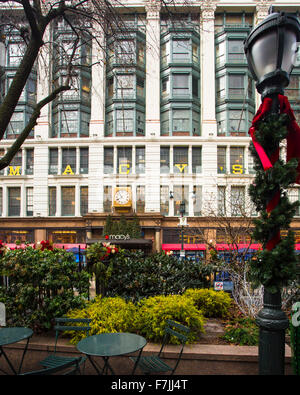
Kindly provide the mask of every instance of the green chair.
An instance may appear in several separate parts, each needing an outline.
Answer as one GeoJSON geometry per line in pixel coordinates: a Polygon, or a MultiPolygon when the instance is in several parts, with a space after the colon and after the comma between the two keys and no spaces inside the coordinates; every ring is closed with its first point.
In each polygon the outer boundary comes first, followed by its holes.
{"type": "Polygon", "coordinates": [[[87,356],[80,356],[78,357],[61,355],[56,351],[57,343],[59,336],[65,331],[84,331],[88,337],[89,333],[91,319],[83,318],[55,318],[55,322],[56,324],[54,328],[56,332],[55,341],[54,352],[48,355],[44,360],[40,361],[40,364],[45,368],[54,368],[59,367],[69,362],[77,361],[79,365],[83,364],[86,360],[87,356]],[[75,325],[77,324],[86,324],[84,325],[75,325]]]}
{"type": "Polygon", "coordinates": [[[134,362],[134,366],[132,374],[134,374],[137,367],[145,374],[158,373],[165,373],[170,372],[171,375],[173,375],[181,359],[183,350],[186,342],[188,334],[190,331],[190,329],[183,325],[178,323],[171,320],[166,320],[166,326],[161,348],[157,355],[144,356],[136,357],[129,357],[134,362]],[[170,336],[175,336],[180,342],[181,346],[176,362],[173,367],[169,365],[162,359],[162,354],[165,346],[168,342],[170,336]]]}
{"type": "Polygon", "coordinates": [[[74,360],[66,362],[65,363],[55,367],[47,368],[39,370],[27,372],[21,374],[19,374],[23,376],[34,375],[52,375],[56,373],[60,375],[73,375],[80,374],[79,362],[76,358],[74,360]]]}

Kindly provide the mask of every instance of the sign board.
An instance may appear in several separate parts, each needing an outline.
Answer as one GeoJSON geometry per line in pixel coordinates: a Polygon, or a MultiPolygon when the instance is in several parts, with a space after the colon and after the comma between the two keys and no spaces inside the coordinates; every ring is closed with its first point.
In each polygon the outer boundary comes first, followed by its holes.
{"type": "Polygon", "coordinates": [[[180,217],[179,220],[179,226],[187,226],[187,217],[180,217]]]}
{"type": "Polygon", "coordinates": [[[215,281],[214,284],[214,290],[218,291],[222,290],[223,291],[232,291],[233,289],[233,282],[231,281],[215,281]]]}
{"type": "Polygon", "coordinates": [[[185,256],[185,250],[181,250],[180,253],[180,257],[184,258],[185,256]]]}
{"type": "Polygon", "coordinates": [[[219,282],[214,282],[214,290],[223,290],[223,282],[221,281],[217,281],[219,282]]]}

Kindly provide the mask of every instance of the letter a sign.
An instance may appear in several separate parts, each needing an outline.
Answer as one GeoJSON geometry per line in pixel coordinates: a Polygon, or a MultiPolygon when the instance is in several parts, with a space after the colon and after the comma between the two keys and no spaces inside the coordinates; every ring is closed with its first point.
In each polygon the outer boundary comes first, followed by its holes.
{"type": "Polygon", "coordinates": [[[63,173],[63,175],[69,175],[67,174],[74,175],[74,173],[70,165],[67,165],[63,173]]]}

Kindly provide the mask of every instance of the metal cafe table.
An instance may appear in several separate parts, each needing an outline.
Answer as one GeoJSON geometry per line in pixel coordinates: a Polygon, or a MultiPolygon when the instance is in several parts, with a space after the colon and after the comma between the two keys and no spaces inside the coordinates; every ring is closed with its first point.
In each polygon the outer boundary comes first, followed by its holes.
{"type": "Polygon", "coordinates": [[[108,374],[108,370],[110,370],[111,374],[115,374],[109,362],[109,358],[113,356],[119,356],[139,351],[139,354],[136,362],[134,366],[132,374],[134,373],[136,367],[143,348],[147,343],[146,339],[138,335],[130,333],[104,333],[96,335],[89,336],[79,341],[76,347],[78,351],[87,355],[91,363],[99,375],[104,374],[108,374]],[[102,357],[104,361],[104,365],[101,371],[92,357],[102,357]]]}
{"type": "MultiPolygon", "coordinates": [[[[23,362],[28,346],[29,340],[33,333],[31,329],[23,327],[6,327],[4,328],[0,328],[0,357],[3,355],[11,369],[14,374],[20,374],[23,362]],[[8,357],[4,351],[3,346],[15,343],[21,341],[27,339],[23,352],[22,358],[19,366],[18,371],[16,370],[8,357]]],[[[0,369],[2,371],[5,373],[2,369],[0,369]]]]}

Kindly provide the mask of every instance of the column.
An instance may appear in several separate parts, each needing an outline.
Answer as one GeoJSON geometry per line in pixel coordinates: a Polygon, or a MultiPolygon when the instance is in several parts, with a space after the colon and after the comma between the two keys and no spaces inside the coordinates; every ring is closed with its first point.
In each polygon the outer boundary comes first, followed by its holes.
{"type": "Polygon", "coordinates": [[[160,6],[161,8],[160,1],[156,0],[148,1],[145,6],[147,14],[146,37],[146,68],[147,72],[146,77],[146,137],[160,137],[160,6]]]}
{"type": "Polygon", "coordinates": [[[33,181],[34,193],[33,198],[34,216],[38,213],[43,217],[48,215],[48,146],[43,144],[35,145],[34,152],[34,176],[33,181]]]}
{"type": "MultiPolygon", "coordinates": [[[[44,41],[46,44],[41,48],[40,53],[38,65],[37,84],[37,102],[38,102],[48,96],[52,87],[50,81],[52,80],[48,65],[51,63],[52,46],[51,33],[49,25],[46,29],[44,36],[44,41]]],[[[38,140],[43,140],[48,139],[49,135],[49,128],[51,113],[51,105],[45,105],[41,110],[40,116],[37,121],[37,124],[34,128],[34,134],[36,139],[39,135],[38,140]]]]}
{"type": "Polygon", "coordinates": [[[97,139],[104,136],[105,103],[105,93],[106,83],[105,72],[106,74],[105,65],[105,37],[102,29],[101,28],[101,20],[99,24],[95,22],[94,24],[95,34],[97,36],[97,40],[93,38],[92,53],[92,76],[91,99],[91,115],[89,131],[90,137],[97,139]]]}
{"type": "Polygon", "coordinates": [[[215,45],[214,22],[214,12],[217,6],[212,2],[206,1],[201,6],[201,46],[200,50],[201,56],[201,107],[202,129],[202,136],[211,138],[216,136],[217,132],[217,127],[215,111],[215,45]]]}

